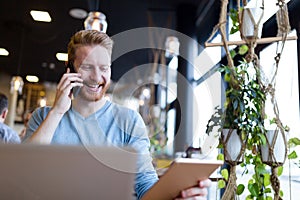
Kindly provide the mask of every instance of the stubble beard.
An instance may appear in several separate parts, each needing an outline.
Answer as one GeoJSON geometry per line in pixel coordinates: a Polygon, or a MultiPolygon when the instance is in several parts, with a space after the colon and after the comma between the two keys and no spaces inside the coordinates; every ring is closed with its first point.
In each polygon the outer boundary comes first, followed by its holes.
{"type": "Polygon", "coordinates": [[[105,84],[103,88],[101,89],[100,93],[92,94],[87,91],[84,91],[82,95],[83,95],[83,98],[89,101],[91,101],[95,102],[99,101],[103,99],[105,95],[107,90],[109,89],[110,85],[110,83],[106,83],[108,84],[105,84]]]}

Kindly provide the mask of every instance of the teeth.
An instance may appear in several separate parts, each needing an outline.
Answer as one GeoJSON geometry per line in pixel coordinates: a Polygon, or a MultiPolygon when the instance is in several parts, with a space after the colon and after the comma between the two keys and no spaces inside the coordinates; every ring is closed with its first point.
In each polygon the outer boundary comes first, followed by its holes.
{"type": "Polygon", "coordinates": [[[92,84],[88,84],[87,82],[84,82],[84,86],[85,85],[90,88],[99,88],[105,85],[103,84],[105,83],[100,82],[92,84]]]}
{"type": "Polygon", "coordinates": [[[99,85],[88,85],[86,86],[94,88],[99,87],[99,85]]]}

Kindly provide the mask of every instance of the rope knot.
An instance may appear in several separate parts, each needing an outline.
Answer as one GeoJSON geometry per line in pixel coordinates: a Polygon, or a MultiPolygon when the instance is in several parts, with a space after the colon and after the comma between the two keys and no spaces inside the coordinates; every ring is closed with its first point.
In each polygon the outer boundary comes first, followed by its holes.
{"type": "Polygon", "coordinates": [[[281,54],[279,53],[275,56],[274,60],[275,58],[275,60],[277,64],[280,60],[281,54]]]}
{"type": "Polygon", "coordinates": [[[284,0],[277,0],[279,1],[275,4],[281,8],[284,6],[285,2],[284,0]]]}

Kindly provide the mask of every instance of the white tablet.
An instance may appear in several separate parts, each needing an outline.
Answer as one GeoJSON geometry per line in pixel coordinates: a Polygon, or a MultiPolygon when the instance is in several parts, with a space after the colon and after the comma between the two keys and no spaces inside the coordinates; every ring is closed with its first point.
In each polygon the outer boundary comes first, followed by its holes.
{"type": "Polygon", "coordinates": [[[181,191],[185,189],[189,188],[198,184],[199,180],[203,180],[209,178],[212,173],[219,167],[223,164],[223,161],[215,160],[203,160],[192,158],[179,158],[174,160],[167,171],[162,175],[157,183],[143,196],[142,200],[170,200],[175,198],[179,196],[181,191]]]}

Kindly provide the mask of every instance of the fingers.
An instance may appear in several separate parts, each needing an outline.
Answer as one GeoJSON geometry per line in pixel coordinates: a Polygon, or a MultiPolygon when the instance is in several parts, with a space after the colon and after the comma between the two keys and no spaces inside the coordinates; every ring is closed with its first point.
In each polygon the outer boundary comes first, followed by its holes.
{"type": "Polygon", "coordinates": [[[194,188],[190,188],[182,191],[181,194],[182,198],[186,198],[198,196],[202,197],[206,197],[208,193],[207,188],[193,187],[194,188]]]}
{"type": "Polygon", "coordinates": [[[174,200],[207,200],[207,198],[206,197],[198,196],[193,196],[195,197],[181,198],[177,198],[174,200]]]}
{"type": "Polygon", "coordinates": [[[66,74],[66,76],[64,75],[66,77],[62,78],[61,83],[58,87],[61,91],[62,90],[70,89],[76,86],[82,86],[82,84],[83,80],[79,77],[81,76],[75,76],[70,74],[66,74]],[[70,87],[71,86],[73,87],[70,87]]]}
{"type": "MultiPolygon", "coordinates": [[[[64,91],[68,89],[70,92],[70,89],[76,86],[82,86],[83,79],[82,81],[81,77],[81,74],[78,73],[65,73],[62,77],[58,85],[57,84],[57,89],[61,91],[64,91]]],[[[68,68],[67,72],[70,70],[68,68]]]]}
{"type": "Polygon", "coordinates": [[[211,181],[210,179],[207,179],[199,181],[199,187],[194,187],[181,191],[181,198],[176,198],[176,200],[184,199],[187,200],[197,199],[201,200],[202,199],[206,199],[208,192],[207,188],[211,186],[211,181]]]}
{"type": "Polygon", "coordinates": [[[199,187],[202,188],[206,188],[211,186],[211,180],[210,179],[207,179],[199,181],[199,187]]]}

